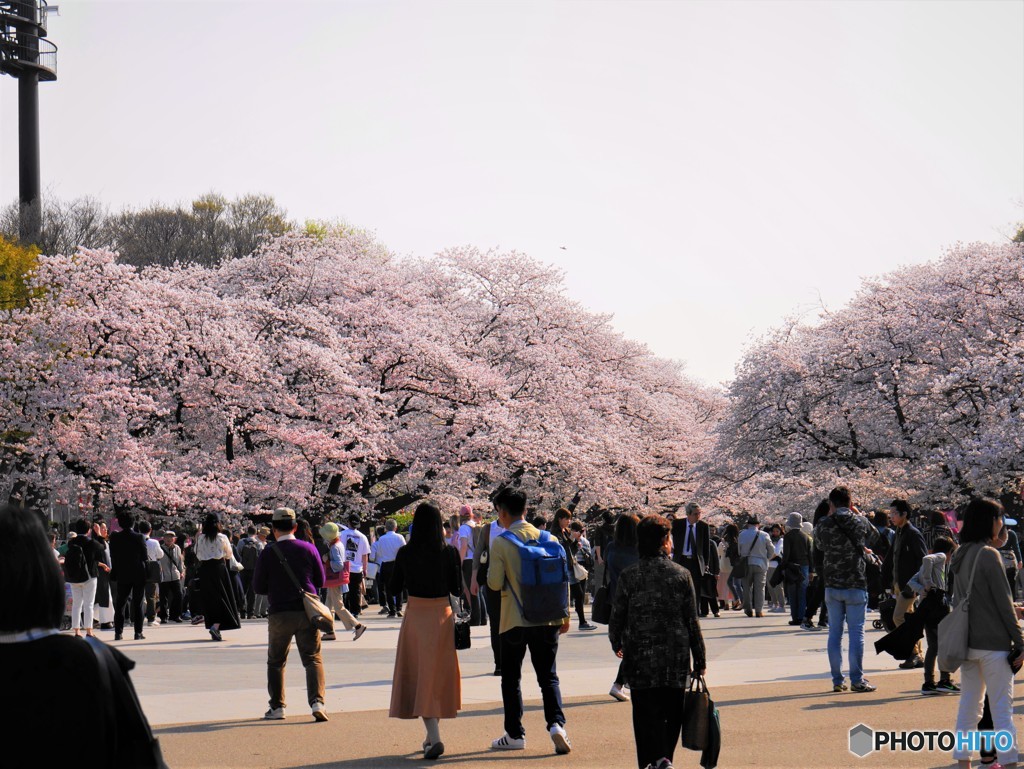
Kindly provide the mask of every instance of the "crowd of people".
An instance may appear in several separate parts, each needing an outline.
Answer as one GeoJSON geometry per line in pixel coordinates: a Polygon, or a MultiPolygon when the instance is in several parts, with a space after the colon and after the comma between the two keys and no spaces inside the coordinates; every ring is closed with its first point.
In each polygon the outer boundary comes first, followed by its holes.
{"type": "MultiPolygon", "coordinates": [[[[1014,605],[1021,559],[1019,545],[998,503],[975,499],[962,510],[958,534],[942,513],[921,520],[905,500],[895,499],[885,513],[861,514],[846,487],[836,487],[808,519],[796,512],[764,529],[757,518],[712,528],[695,502],[669,516],[604,513],[593,531],[564,507],[550,517],[528,513],[526,496],[506,488],[493,498],[494,521],[466,504],[448,521],[431,502],[418,505],[405,538],[393,518],[367,533],[359,517],[321,525],[316,539],[309,524],[286,507],[274,511],[270,527],[250,526],[232,537],[211,513],[182,551],[173,530],[154,531],[149,522],[119,511],[113,533],[102,518],[74,522],[68,543],[52,551],[71,590],[71,635],[93,637],[97,627],[114,630],[114,640],[122,641],[126,619],[133,624],[135,640],[144,638],[144,623],[187,622],[204,625],[213,642],[248,618],[268,619],[268,721],[285,718],[284,670],[293,638],[306,673],[308,705],[315,721],[327,721],[321,641],[337,640],[334,632],[321,632],[306,611],[303,594],[322,595],[335,618],[358,640],[367,629],[360,617],[374,599],[382,616],[402,618],[393,677],[390,716],[424,721],[423,757],[434,760],[445,752],[439,721],[456,717],[462,706],[455,623],[489,624],[495,677],[499,676],[505,729],[490,745],[495,750],[525,750],[521,680],[523,662],[528,651],[542,694],[545,730],[557,754],[571,752],[557,669],[558,638],[571,629],[574,612],[581,632],[597,628],[584,613],[589,593],[603,587],[609,599],[608,638],[619,665],[609,695],[632,704],[638,768],[665,769],[672,766],[688,682],[708,667],[701,622],[735,610],[756,621],[768,612],[789,612],[791,627],[812,631],[828,628],[827,658],[833,693],[876,691],[864,674],[864,626],[868,610],[891,611],[891,629],[920,619],[921,633],[900,668],[923,668],[922,695],[960,694],[957,729],[994,728],[1015,734],[1012,719],[1013,666],[1024,662],[1024,640],[1017,622],[1024,610],[1014,605]],[[937,660],[939,622],[970,593],[970,653],[960,666],[960,686],[937,660]],[[848,660],[842,660],[842,635],[848,635],[848,660]]],[[[51,637],[66,604],[63,589],[46,614],[16,606],[0,615],[0,632],[25,642],[51,637]]],[[[16,538],[35,538],[28,513],[5,509],[0,519],[16,538]]],[[[1014,769],[1016,740],[1008,750],[986,751],[981,758],[1014,769]]],[[[49,571],[29,586],[53,592],[49,571]]],[[[968,754],[955,753],[962,766],[971,766],[968,754]]],[[[116,658],[126,673],[131,665],[123,655],[116,658]]]]}

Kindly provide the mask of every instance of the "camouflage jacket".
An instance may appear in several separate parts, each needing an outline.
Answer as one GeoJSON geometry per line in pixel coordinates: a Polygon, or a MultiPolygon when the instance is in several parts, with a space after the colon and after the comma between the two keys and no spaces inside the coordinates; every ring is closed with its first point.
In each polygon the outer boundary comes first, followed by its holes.
{"type": "Polygon", "coordinates": [[[874,548],[880,536],[877,529],[867,518],[852,514],[847,508],[841,508],[824,519],[815,528],[814,547],[823,554],[825,587],[839,589],[867,589],[865,569],[864,547],[874,548]]]}

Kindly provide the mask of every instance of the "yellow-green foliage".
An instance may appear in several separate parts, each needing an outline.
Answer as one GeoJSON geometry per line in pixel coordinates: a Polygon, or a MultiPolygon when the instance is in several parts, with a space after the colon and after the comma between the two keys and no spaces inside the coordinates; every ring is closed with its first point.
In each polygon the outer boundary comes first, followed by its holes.
{"type": "Polygon", "coordinates": [[[29,285],[31,275],[37,264],[39,249],[33,246],[21,246],[0,236],[0,311],[11,310],[27,305],[32,295],[29,285]]]}

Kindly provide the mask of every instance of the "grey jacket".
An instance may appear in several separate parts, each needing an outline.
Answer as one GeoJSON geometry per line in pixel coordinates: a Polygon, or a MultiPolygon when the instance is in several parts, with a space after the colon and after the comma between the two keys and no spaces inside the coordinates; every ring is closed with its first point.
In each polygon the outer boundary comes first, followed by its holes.
{"type": "Polygon", "coordinates": [[[165,544],[161,542],[161,556],[159,560],[161,576],[161,582],[169,582],[180,580],[184,573],[184,569],[182,557],[182,552],[179,546],[173,544],[170,548],[165,544]]]}

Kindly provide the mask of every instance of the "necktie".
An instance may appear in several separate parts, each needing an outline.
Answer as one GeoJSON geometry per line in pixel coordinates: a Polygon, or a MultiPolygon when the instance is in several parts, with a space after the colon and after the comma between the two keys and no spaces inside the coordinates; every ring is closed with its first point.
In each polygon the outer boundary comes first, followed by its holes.
{"type": "Polygon", "coordinates": [[[684,554],[688,556],[692,555],[693,547],[693,525],[688,523],[686,540],[684,550],[684,554]]]}

